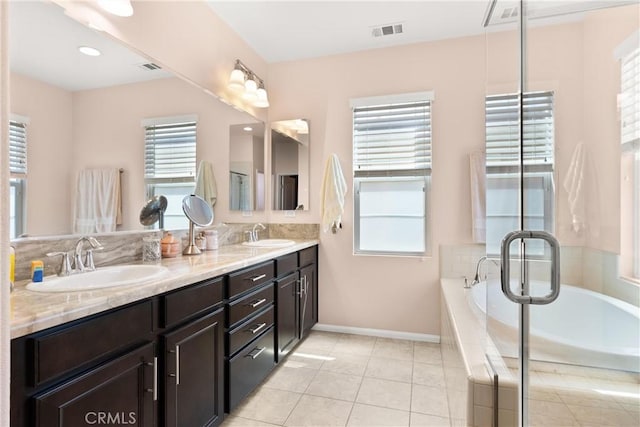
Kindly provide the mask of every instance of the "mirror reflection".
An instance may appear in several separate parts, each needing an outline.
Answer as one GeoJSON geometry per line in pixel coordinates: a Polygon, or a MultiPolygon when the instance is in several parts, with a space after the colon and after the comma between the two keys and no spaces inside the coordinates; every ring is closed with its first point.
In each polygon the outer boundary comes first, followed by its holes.
{"type": "MultiPolygon", "coordinates": [[[[16,141],[23,156],[12,166],[11,183],[11,237],[72,234],[75,224],[79,174],[83,171],[112,169],[121,170],[117,204],[121,211],[115,226],[116,231],[143,230],[138,213],[153,196],[164,195],[168,201],[164,217],[166,229],[186,229],[189,223],[181,209],[181,198],[194,192],[198,163],[204,160],[211,163],[218,186],[218,199],[226,200],[228,165],[229,127],[236,124],[257,124],[255,118],[215,99],[199,88],[158,67],[152,60],[134,53],[104,34],[87,28],[65,15],[59,5],[43,2],[12,2],[10,10],[10,77],[12,144],[16,141]],[[175,126],[189,122],[189,132],[195,148],[188,162],[175,157],[165,157],[160,149],[149,150],[152,142],[159,148],[164,142],[163,126],[175,126]],[[92,57],[81,54],[76,47],[89,45],[101,51],[101,56],[92,57]],[[170,171],[166,165],[180,166],[170,171]],[[153,139],[147,132],[154,127],[153,139]]],[[[217,213],[228,208],[219,200],[215,207],[217,213]]]]}
{"type": "Polygon", "coordinates": [[[245,123],[230,126],[229,171],[229,208],[233,211],[245,211],[264,210],[265,204],[264,146],[264,123],[245,123]]]}
{"type": "Polygon", "coordinates": [[[271,125],[271,136],[272,154],[271,163],[273,196],[273,210],[309,210],[309,121],[305,119],[293,119],[274,122],[271,125]]]}

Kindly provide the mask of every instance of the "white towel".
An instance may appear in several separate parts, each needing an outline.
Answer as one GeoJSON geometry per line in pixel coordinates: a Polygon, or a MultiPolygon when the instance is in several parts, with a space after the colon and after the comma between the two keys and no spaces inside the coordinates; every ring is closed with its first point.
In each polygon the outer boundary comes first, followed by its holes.
{"type": "Polygon", "coordinates": [[[105,169],[86,169],[79,172],[78,176],[74,220],[74,233],[78,234],[111,232],[116,231],[116,225],[120,222],[121,210],[121,193],[120,170],[116,168],[107,168],[105,169]]]}
{"type": "Polygon", "coordinates": [[[563,183],[564,188],[568,193],[568,200],[569,208],[572,218],[572,230],[577,233],[584,229],[585,225],[585,201],[584,176],[585,158],[586,154],[583,142],[579,142],[576,146],[572,155],[571,162],[563,183]]]}
{"type": "Polygon", "coordinates": [[[477,151],[470,154],[470,167],[471,201],[472,223],[472,236],[475,243],[486,243],[486,180],[485,153],[477,151]]]}
{"type": "Polygon", "coordinates": [[[196,184],[194,192],[195,195],[199,196],[209,203],[212,208],[215,204],[217,199],[217,188],[213,170],[213,166],[210,162],[202,160],[199,164],[197,175],[196,184]]]}
{"type": "Polygon", "coordinates": [[[326,163],[321,193],[322,226],[325,233],[331,228],[334,234],[341,226],[341,219],[344,209],[345,196],[347,191],[347,186],[340,164],[339,160],[336,154],[331,154],[326,163]]]}

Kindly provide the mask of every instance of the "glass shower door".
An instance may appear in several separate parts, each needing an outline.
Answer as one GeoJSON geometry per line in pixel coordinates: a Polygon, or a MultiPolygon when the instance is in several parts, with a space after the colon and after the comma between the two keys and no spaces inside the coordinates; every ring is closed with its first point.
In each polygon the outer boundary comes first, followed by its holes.
{"type": "MultiPolygon", "coordinates": [[[[487,34],[487,99],[486,103],[487,169],[487,255],[494,255],[502,248],[502,273],[487,280],[487,306],[488,356],[494,365],[502,363],[507,374],[500,376],[500,385],[509,384],[509,373],[518,386],[516,417],[500,417],[501,425],[640,425],[638,379],[640,339],[637,319],[638,301],[633,299],[634,285],[620,278],[640,275],[635,269],[640,246],[634,238],[640,229],[639,161],[638,114],[640,79],[640,37],[640,12],[637,1],[584,2],[500,1],[494,2],[487,21],[507,31],[487,34]],[[611,310],[599,301],[605,301],[622,310],[611,310]],[[491,90],[501,86],[512,89],[517,80],[517,90],[491,90]],[[516,71],[507,76],[505,63],[516,71]],[[631,321],[625,325],[617,322],[627,316],[631,321]]],[[[506,412],[504,401],[496,404],[506,412]]]]}

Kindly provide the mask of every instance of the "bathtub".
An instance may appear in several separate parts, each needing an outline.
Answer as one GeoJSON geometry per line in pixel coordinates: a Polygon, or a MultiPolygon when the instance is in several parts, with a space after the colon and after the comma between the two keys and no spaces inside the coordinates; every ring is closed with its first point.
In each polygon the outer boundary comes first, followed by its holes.
{"type": "MultiPolygon", "coordinates": [[[[530,305],[530,351],[532,359],[538,360],[636,372],[640,372],[640,308],[627,303],[592,291],[563,284],[558,299],[550,305],[530,305]]],[[[497,281],[478,283],[469,293],[471,304],[484,313],[488,312],[487,327],[496,345],[504,356],[517,357],[517,345],[518,305],[507,299],[503,294],[497,281]]],[[[546,282],[531,281],[531,295],[544,295],[549,286],[546,282]]]]}

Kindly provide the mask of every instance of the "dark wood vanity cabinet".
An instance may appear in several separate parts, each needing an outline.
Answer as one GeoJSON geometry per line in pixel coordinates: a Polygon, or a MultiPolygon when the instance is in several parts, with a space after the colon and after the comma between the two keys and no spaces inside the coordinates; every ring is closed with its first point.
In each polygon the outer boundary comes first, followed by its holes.
{"type": "Polygon", "coordinates": [[[215,278],[202,281],[162,294],[15,339],[11,343],[11,427],[75,427],[98,425],[215,427],[223,421],[224,413],[232,410],[267,377],[276,365],[307,334],[318,319],[317,245],[215,278]]]}
{"type": "Polygon", "coordinates": [[[150,343],[141,347],[38,394],[33,397],[33,425],[40,427],[74,427],[97,424],[130,425],[149,427],[156,425],[154,394],[154,345],[150,343]]]}
{"type": "Polygon", "coordinates": [[[225,410],[230,413],[276,366],[274,323],[274,285],[275,265],[273,260],[229,274],[225,295],[227,296],[226,311],[225,353],[226,393],[225,410]]]}
{"type": "Polygon", "coordinates": [[[163,354],[163,379],[164,427],[192,426],[213,426],[219,424],[224,417],[223,356],[224,313],[222,308],[199,319],[161,335],[161,347],[163,354]]]}
{"type": "Polygon", "coordinates": [[[318,312],[317,297],[318,293],[317,282],[317,245],[276,259],[276,269],[278,277],[276,282],[277,296],[277,325],[276,336],[278,361],[282,360],[295,346],[298,342],[306,336],[317,322],[318,318],[318,312]]]}
{"type": "Polygon", "coordinates": [[[11,427],[77,427],[93,425],[171,426],[216,426],[222,422],[224,397],[223,336],[224,330],[223,277],[201,282],[167,293],[12,340],[11,423],[11,427]]]}

